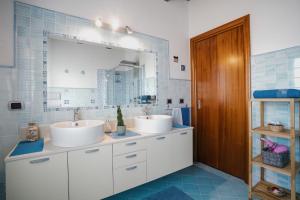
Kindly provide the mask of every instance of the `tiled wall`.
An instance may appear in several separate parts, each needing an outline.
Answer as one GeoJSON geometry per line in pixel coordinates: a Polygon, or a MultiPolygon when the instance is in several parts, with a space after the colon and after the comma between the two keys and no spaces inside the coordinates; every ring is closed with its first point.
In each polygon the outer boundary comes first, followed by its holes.
{"type": "MultiPolygon", "coordinates": [[[[43,32],[46,31],[75,36],[85,40],[96,42],[104,42],[122,47],[144,50],[152,50],[158,53],[158,106],[153,108],[153,113],[166,113],[166,98],[173,98],[173,106],[179,106],[179,99],[184,98],[186,103],[190,104],[190,81],[180,80],[169,80],[169,64],[168,41],[139,33],[135,33],[130,36],[118,33],[111,34],[111,31],[104,30],[96,28],[92,21],[87,20],[40,8],[16,2],[15,6],[16,40],[16,64],[15,68],[0,68],[0,127],[0,182],[4,182],[4,167],[3,158],[16,143],[18,139],[18,129],[31,121],[42,123],[51,123],[56,121],[71,120],[73,116],[73,111],[59,111],[43,112],[43,76],[46,76],[43,72],[43,46],[43,32]],[[7,106],[8,100],[19,99],[25,103],[25,109],[20,111],[8,111],[7,106]]],[[[81,118],[98,119],[115,119],[116,113],[115,109],[84,110],[81,114],[81,118]]],[[[130,118],[141,113],[141,107],[123,108],[124,117],[130,118]]]]}
{"type": "Polygon", "coordinates": [[[97,97],[99,96],[99,90],[94,88],[64,88],[58,87],[60,88],[53,87],[49,88],[48,86],[47,91],[47,95],[48,93],[47,100],[47,106],[50,108],[71,107],[94,107],[98,106],[98,101],[97,97]]]}
{"type": "MultiPolygon", "coordinates": [[[[82,19],[43,9],[26,5],[21,3],[16,3],[15,11],[16,19],[16,68],[0,68],[0,93],[0,156],[1,160],[0,165],[0,182],[4,181],[4,172],[3,158],[10,148],[16,143],[18,136],[18,128],[26,123],[30,121],[36,121],[42,123],[50,123],[63,120],[71,120],[73,111],[43,112],[42,90],[43,91],[42,77],[43,59],[43,46],[42,42],[44,30],[65,34],[83,37],[84,30],[87,30],[98,39],[99,35],[103,34],[108,41],[121,46],[126,44],[126,36],[117,34],[114,36],[108,35],[107,31],[96,30],[92,22],[87,20],[82,19]],[[21,99],[25,104],[25,110],[13,112],[7,109],[7,102],[14,99],[21,99]]],[[[300,74],[298,69],[300,61],[300,47],[292,48],[266,54],[253,56],[252,63],[252,90],[261,89],[286,88],[293,88],[300,87],[300,74]]],[[[169,67],[168,42],[157,38],[151,37],[141,34],[135,34],[131,39],[130,45],[134,48],[150,49],[158,51],[158,93],[159,105],[153,109],[155,113],[165,113],[165,103],[167,98],[172,98],[175,106],[179,106],[179,98],[184,98],[186,103],[190,103],[190,81],[176,80],[169,80],[169,67]]],[[[267,116],[265,122],[272,120],[283,122],[287,127],[289,119],[288,116],[289,109],[286,103],[280,104],[267,104],[266,109],[267,116]]],[[[98,110],[87,110],[82,113],[82,118],[98,118],[102,119],[115,117],[115,109],[100,109],[98,110]]],[[[284,186],[289,186],[288,178],[284,176],[268,172],[266,177],[284,186]]],[[[124,113],[125,117],[132,117],[141,113],[140,107],[124,108],[124,113]]],[[[253,112],[253,123],[258,126],[259,120],[257,105],[255,105],[253,112]]],[[[259,153],[259,143],[256,136],[255,143],[254,153],[259,153]]],[[[297,159],[300,160],[299,147],[297,145],[297,159]]],[[[298,107],[296,116],[300,116],[298,107]]],[[[279,142],[288,143],[284,139],[279,142]]],[[[255,173],[256,180],[259,173],[255,173]]]]}
{"type": "MultiPolygon", "coordinates": [[[[300,46],[295,46],[297,47],[282,50],[254,56],[252,58],[252,70],[251,77],[252,91],[256,90],[271,89],[276,89],[295,88],[300,89],[300,46]]],[[[289,127],[289,103],[266,103],[265,108],[266,115],[265,116],[265,124],[271,121],[278,121],[282,123],[287,127],[289,127]]],[[[268,171],[266,174],[266,179],[288,188],[290,186],[289,177],[268,171]]],[[[255,127],[259,126],[259,108],[257,103],[253,103],[253,126],[255,127]]],[[[253,141],[254,145],[253,152],[255,156],[260,153],[260,147],[259,136],[256,134],[253,141]]],[[[296,129],[299,129],[299,104],[296,105],[296,129]]],[[[284,144],[289,145],[289,140],[269,137],[272,140],[284,144]]],[[[299,144],[299,139],[296,143],[296,159],[300,161],[299,144]]],[[[259,177],[259,169],[254,166],[254,179],[257,181],[259,177]]],[[[296,182],[298,191],[300,191],[300,177],[298,174],[296,182]]]]}

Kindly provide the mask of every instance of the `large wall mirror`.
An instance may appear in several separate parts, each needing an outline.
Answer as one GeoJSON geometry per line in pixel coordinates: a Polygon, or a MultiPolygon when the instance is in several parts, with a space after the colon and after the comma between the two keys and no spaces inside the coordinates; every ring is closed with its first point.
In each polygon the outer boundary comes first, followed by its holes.
{"type": "Polygon", "coordinates": [[[46,100],[48,109],[68,108],[81,107],[90,108],[113,107],[117,105],[146,104],[155,104],[157,99],[157,53],[150,51],[140,51],[113,46],[79,40],[75,38],[64,35],[56,35],[48,34],[47,39],[47,82],[47,95],[46,100]]]}

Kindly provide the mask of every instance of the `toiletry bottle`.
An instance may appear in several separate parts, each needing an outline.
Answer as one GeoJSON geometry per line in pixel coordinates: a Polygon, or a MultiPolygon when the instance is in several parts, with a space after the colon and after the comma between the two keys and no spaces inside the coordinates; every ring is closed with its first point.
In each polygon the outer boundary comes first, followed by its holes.
{"type": "Polygon", "coordinates": [[[110,121],[108,120],[106,120],[104,126],[104,132],[107,133],[111,133],[112,131],[111,124],[110,126],[110,121]]]}
{"type": "Polygon", "coordinates": [[[28,141],[35,141],[39,139],[40,138],[39,133],[39,129],[36,123],[28,123],[28,126],[26,131],[25,138],[28,141]]]}

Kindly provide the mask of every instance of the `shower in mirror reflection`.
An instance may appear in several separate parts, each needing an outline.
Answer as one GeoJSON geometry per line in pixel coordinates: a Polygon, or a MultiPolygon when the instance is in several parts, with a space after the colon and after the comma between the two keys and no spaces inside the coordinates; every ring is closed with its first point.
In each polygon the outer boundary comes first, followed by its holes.
{"type": "Polygon", "coordinates": [[[157,91],[157,54],[153,52],[139,51],[106,45],[81,41],[74,39],[70,39],[63,37],[50,35],[48,39],[48,46],[47,87],[48,93],[59,94],[60,99],[56,99],[54,104],[52,99],[47,99],[48,105],[55,108],[60,107],[91,107],[95,106],[99,107],[121,105],[149,103],[149,101],[142,101],[145,96],[152,96],[156,101],[157,91]]]}

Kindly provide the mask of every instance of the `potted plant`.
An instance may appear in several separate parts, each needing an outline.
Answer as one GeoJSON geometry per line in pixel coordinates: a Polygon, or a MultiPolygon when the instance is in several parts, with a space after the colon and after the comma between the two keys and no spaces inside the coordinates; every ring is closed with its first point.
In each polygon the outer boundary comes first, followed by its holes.
{"type": "Polygon", "coordinates": [[[123,118],[122,112],[120,106],[117,106],[117,134],[120,136],[124,136],[126,133],[126,127],[124,123],[123,118]]]}

